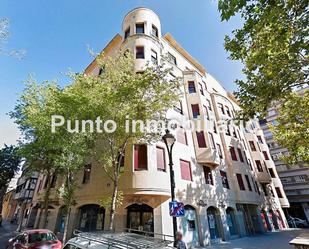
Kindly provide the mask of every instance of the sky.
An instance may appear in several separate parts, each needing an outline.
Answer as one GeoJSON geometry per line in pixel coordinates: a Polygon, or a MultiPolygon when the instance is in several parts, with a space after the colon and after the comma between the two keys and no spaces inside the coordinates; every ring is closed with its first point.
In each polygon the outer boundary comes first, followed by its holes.
{"type": "Polygon", "coordinates": [[[50,80],[57,80],[60,85],[67,85],[69,81],[64,74],[69,71],[80,72],[93,60],[87,49],[88,46],[99,53],[117,32],[121,34],[121,23],[126,13],[137,7],[148,7],[159,15],[162,27],[162,34],[169,32],[177,41],[184,48],[205,67],[207,71],[211,74],[229,91],[235,90],[237,86],[233,83],[236,78],[242,78],[241,71],[242,67],[240,63],[228,59],[228,54],[224,49],[224,36],[241,25],[241,21],[237,16],[228,22],[221,22],[216,0],[101,0],[29,0],[25,1],[15,0],[1,0],[0,7],[0,19],[7,17],[10,21],[10,37],[4,46],[6,50],[19,49],[26,49],[26,54],[22,60],[12,57],[0,55],[0,148],[5,144],[15,144],[20,135],[16,126],[13,121],[9,119],[7,113],[13,110],[15,104],[25,85],[25,81],[32,75],[37,81],[50,80]]]}

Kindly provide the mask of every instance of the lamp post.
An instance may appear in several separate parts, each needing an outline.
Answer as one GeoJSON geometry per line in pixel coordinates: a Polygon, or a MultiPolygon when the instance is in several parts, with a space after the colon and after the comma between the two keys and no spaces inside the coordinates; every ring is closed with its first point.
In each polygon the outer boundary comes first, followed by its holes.
{"type": "MultiPolygon", "coordinates": [[[[171,197],[173,203],[175,200],[175,183],[173,165],[172,154],[172,150],[175,142],[176,140],[174,136],[168,131],[170,130],[166,130],[166,132],[164,136],[162,138],[166,146],[168,154],[169,160],[170,179],[171,189],[171,197]]],[[[176,217],[173,217],[173,230],[174,240],[176,240],[177,226],[177,222],[176,217]]]]}

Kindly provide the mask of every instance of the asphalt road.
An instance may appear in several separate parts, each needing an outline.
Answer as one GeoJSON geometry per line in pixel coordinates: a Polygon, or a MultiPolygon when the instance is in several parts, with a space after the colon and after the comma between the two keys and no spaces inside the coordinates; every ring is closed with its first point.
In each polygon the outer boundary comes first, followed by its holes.
{"type": "Polygon", "coordinates": [[[17,233],[15,233],[17,226],[15,224],[13,225],[8,222],[4,221],[2,222],[2,226],[0,226],[0,249],[5,249],[7,244],[8,239],[12,237],[17,233]]]}

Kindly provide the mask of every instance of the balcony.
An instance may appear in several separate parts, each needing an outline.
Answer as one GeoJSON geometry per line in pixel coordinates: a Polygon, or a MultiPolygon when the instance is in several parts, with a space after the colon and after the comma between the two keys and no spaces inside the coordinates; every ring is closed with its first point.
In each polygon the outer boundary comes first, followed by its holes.
{"type": "Polygon", "coordinates": [[[198,146],[195,146],[196,158],[198,163],[201,164],[206,164],[211,166],[214,168],[218,167],[220,165],[221,161],[221,160],[216,150],[211,148],[198,148],[198,146]]]}
{"type": "Polygon", "coordinates": [[[271,177],[268,172],[264,171],[262,172],[257,172],[257,178],[260,183],[271,183],[272,180],[271,177]]]}

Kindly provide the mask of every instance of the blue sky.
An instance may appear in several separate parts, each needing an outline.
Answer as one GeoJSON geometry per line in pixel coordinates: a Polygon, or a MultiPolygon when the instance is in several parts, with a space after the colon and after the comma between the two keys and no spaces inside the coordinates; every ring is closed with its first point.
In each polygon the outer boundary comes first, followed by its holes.
{"type": "Polygon", "coordinates": [[[121,25],[124,15],[133,8],[142,6],[151,8],[158,14],[161,20],[163,34],[170,32],[176,40],[212,74],[229,91],[235,90],[234,79],[241,77],[241,64],[227,59],[228,55],[223,48],[224,35],[241,25],[240,19],[235,18],[228,22],[221,23],[216,1],[210,0],[87,0],[29,0],[25,1],[15,0],[1,0],[0,18],[9,18],[11,22],[10,29],[11,37],[5,45],[6,49],[24,49],[28,52],[23,60],[4,56],[0,56],[0,149],[4,142],[9,144],[14,142],[18,136],[18,132],[12,121],[7,117],[6,113],[12,110],[16,101],[24,86],[24,82],[31,73],[38,81],[57,79],[61,85],[67,84],[68,80],[63,75],[70,69],[77,72],[81,71],[89,64],[92,59],[87,50],[87,44],[96,51],[100,51],[110,40],[117,33],[121,32],[121,25]]]}

